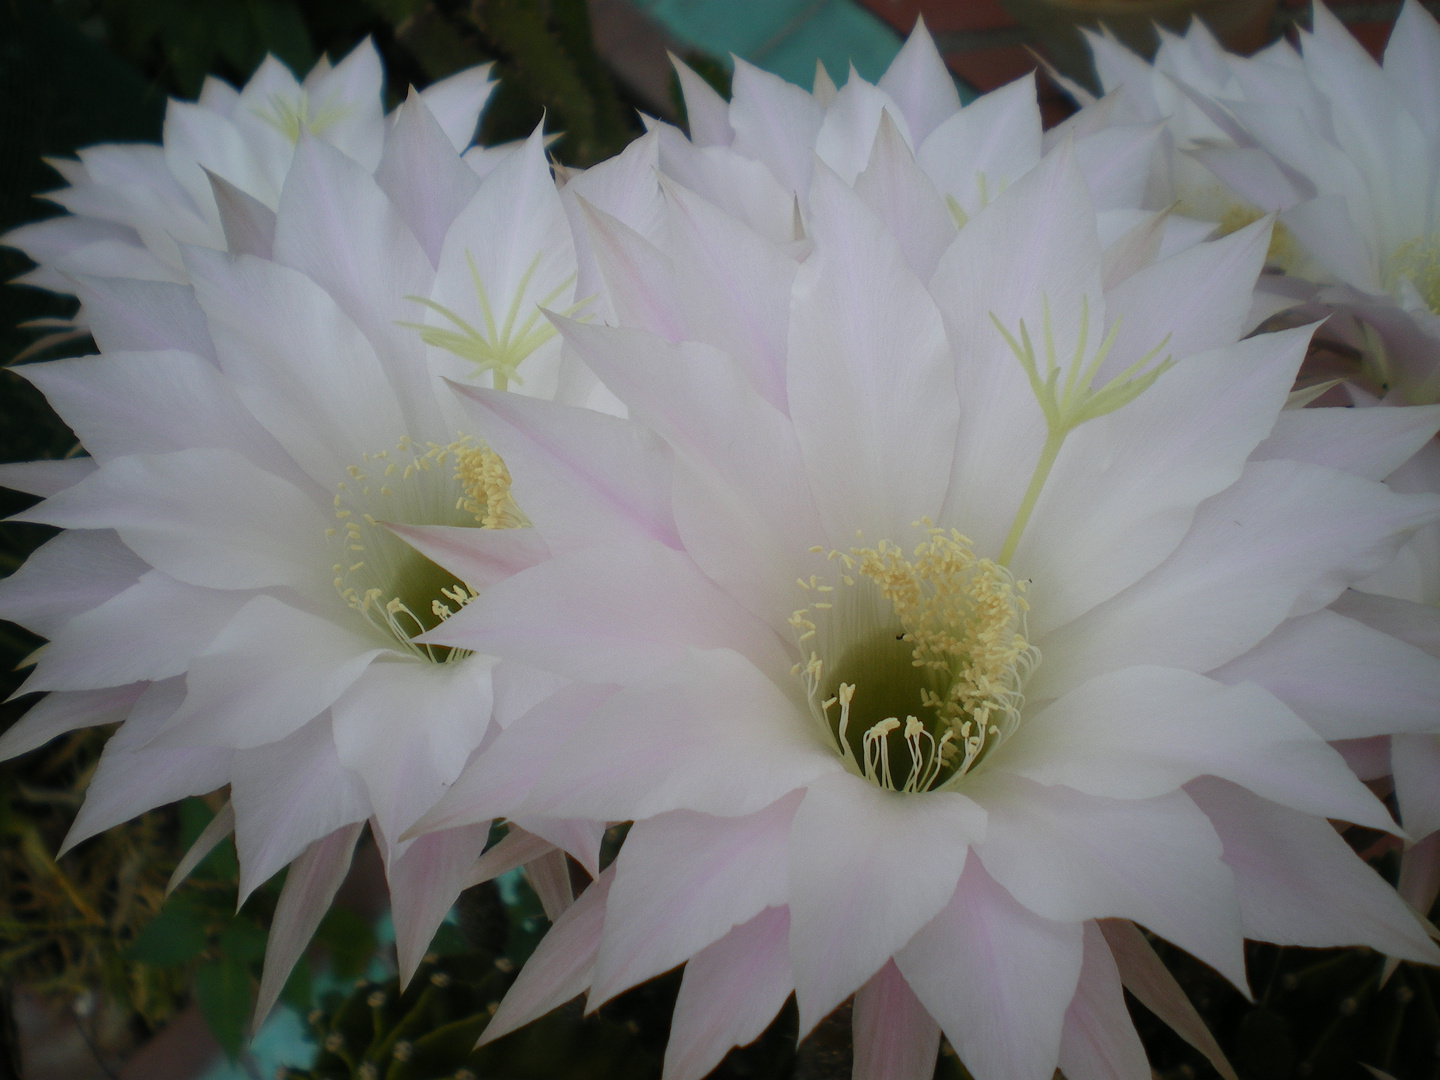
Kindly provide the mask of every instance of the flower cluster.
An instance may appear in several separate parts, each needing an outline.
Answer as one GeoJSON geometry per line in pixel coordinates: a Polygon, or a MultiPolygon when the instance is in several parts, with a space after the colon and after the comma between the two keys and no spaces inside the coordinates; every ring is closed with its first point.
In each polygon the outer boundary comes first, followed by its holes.
{"type": "MultiPolygon", "coordinates": [[[[1436,407],[1415,353],[1380,345],[1401,392],[1374,408],[1312,408],[1294,387],[1316,323],[1265,324],[1285,306],[1333,304],[1378,341],[1396,324],[1435,344],[1434,265],[1440,28],[1411,0],[1381,72],[1317,3],[1314,34],[1248,61],[1226,56],[1201,28],[1164,41],[1154,67],[1095,37],[1106,95],[1044,133],[1029,78],[965,105],[921,24],[881,81],[795,87],[737,60],[731,101],[677,63],[691,132],[657,122],[618,157],[581,172],[546,165],[543,136],[487,151],[467,147],[490,86],[483,73],[457,75],[381,118],[369,47],[299,83],[271,62],[240,93],[212,83],[198,105],[172,104],[163,147],[99,147],[64,165],[66,216],[9,235],[40,264],[31,283],[75,293],[100,354],[19,367],[74,429],[88,456],[4,467],[0,481],[45,498],[19,517],[65,529],[0,586],[0,613],[49,638],[23,690],[49,692],[0,742],[12,756],[73,728],[119,720],[67,845],[168,800],[229,786],[229,804],[186,863],[234,829],[244,894],[289,862],[258,1006],[265,1013],[340,883],[366,821],[386,860],[403,981],[462,888],[523,865],[554,922],[481,1037],[494,1039],[582,993],[589,1008],[685,962],[664,1065],[666,1080],[696,1080],[766,1027],[793,992],[803,1037],[852,994],[856,1077],[929,1077],[943,1034],[977,1080],[1148,1078],[1124,987],[1234,1075],[1137,926],[1176,944],[1246,991],[1243,941],[1372,947],[1398,960],[1440,963],[1429,925],[1349,848],[1331,820],[1419,839],[1439,828],[1440,614],[1415,582],[1437,582],[1436,407]],[[1393,771],[1400,823],[1365,784],[1393,771]],[[601,834],[632,822],[618,856],[601,866],[601,834]],[[1427,161],[1425,199],[1403,195],[1427,161]],[[572,863],[593,879],[576,897],[572,863]]],[[[1406,895],[1428,909],[1427,863],[1411,858],[1406,895]]]]}

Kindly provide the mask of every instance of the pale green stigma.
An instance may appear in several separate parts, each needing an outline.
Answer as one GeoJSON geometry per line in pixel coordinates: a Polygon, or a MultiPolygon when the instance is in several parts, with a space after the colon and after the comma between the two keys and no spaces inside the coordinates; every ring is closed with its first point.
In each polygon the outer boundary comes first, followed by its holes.
{"type": "Polygon", "coordinates": [[[1440,314],[1440,233],[1415,237],[1398,246],[1387,261],[1386,288],[1394,291],[1402,280],[1409,281],[1421,299],[1432,313],[1440,314]]]}
{"type": "MultiPolygon", "coordinates": [[[[531,278],[539,265],[543,253],[537,252],[518,284],[502,324],[498,326],[485,288],[473,258],[467,249],[466,259],[484,325],[483,333],[451,309],[428,298],[413,295],[406,297],[436,312],[453,324],[453,328],[408,322],[398,324],[418,331],[423,341],[469,361],[474,365],[473,377],[489,370],[495,389],[506,390],[511,381],[523,386],[523,379],[517,375],[518,366],[537,349],[557,334],[555,328],[542,314],[542,309],[554,303],[575,280],[573,273],[534,304],[532,309],[521,319],[521,306],[531,278]]],[[[589,301],[579,301],[559,313],[571,317],[589,301]]]]}
{"type": "Polygon", "coordinates": [[[292,144],[297,143],[302,129],[318,135],[344,118],[350,111],[350,107],[345,105],[329,105],[311,113],[311,105],[306,92],[302,88],[295,97],[278,92],[271,95],[268,108],[254,107],[255,114],[286,137],[292,144]]]}
{"type": "Polygon", "coordinates": [[[1056,354],[1048,302],[1042,299],[1045,369],[1041,374],[1035,349],[1023,319],[1019,326],[1019,342],[991,313],[991,319],[1022,366],[1046,420],[1048,434],[1029,485],[997,561],[1006,566],[1014,554],[1022,534],[1067,435],[1083,423],[1115,411],[1137,398],[1175,363],[1170,357],[1145,370],[1169,341],[1169,334],[1156,346],[1096,391],[1091,384],[1113,345],[1120,326],[1118,318],[1090,361],[1085,362],[1084,353],[1089,326],[1088,299],[1082,298],[1078,339],[1073,359],[1064,370],[1063,386],[1056,354]]]}

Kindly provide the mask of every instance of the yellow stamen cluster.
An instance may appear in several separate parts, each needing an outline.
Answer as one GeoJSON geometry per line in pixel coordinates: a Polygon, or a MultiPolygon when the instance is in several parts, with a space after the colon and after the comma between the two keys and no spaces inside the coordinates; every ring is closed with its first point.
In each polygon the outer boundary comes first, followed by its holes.
{"type": "Polygon", "coordinates": [[[393,448],[363,455],[363,465],[348,467],[348,479],[338,484],[333,506],[338,525],[327,530],[327,535],[343,548],[345,561],[333,564],[334,586],[346,604],[417,656],[434,661],[455,660],[469,653],[413,643],[412,638],[438,625],[476,597],[477,593],[410,547],[384,527],[388,523],[474,525],[484,528],[510,528],[529,524],[510,498],[508,471],[497,454],[462,434],[446,446],[401,438],[393,448]]]}
{"type": "MultiPolygon", "coordinates": [[[[927,791],[945,774],[947,781],[971,770],[986,751],[1018,725],[1023,704],[1022,686],[1038,660],[1038,651],[1024,638],[1025,582],[1016,582],[1004,567],[975,555],[970,540],[957,532],[925,525],[928,537],[909,553],[885,539],[874,546],[822,553],[839,566],[841,587],[850,590],[870,584],[887,607],[894,632],[882,630],[877,639],[901,640],[910,647],[915,713],[882,718],[863,732],[858,756],[850,745],[847,731],[856,692],[875,691],[849,680],[844,670],[830,675],[841,680],[828,696],[826,662],[813,648],[807,664],[794,670],[804,678],[827,729],[836,736],[837,749],[857,773],[890,790],[927,791]],[[898,732],[910,760],[909,773],[902,780],[892,773],[889,736],[898,732]],[[831,727],[830,709],[839,706],[838,722],[831,727]]],[[[797,584],[824,597],[795,612],[789,621],[803,644],[823,633],[822,647],[835,658],[853,645],[834,617],[836,588],[813,577],[797,584]]]]}
{"type": "Polygon", "coordinates": [[[1415,237],[1399,246],[1388,259],[1385,283],[1387,288],[1394,289],[1401,280],[1409,280],[1422,300],[1433,313],[1440,314],[1440,233],[1415,237]]]}

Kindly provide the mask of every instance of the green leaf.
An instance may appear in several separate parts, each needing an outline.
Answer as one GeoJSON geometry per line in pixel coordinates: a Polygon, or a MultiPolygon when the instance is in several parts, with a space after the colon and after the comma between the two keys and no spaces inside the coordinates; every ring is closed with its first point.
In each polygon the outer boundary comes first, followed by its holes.
{"type": "Polygon", "coordinates": [[[221,957],[227,959],[234,959],[246,965],[258,964],[264,956],[267,934],[263,929],[248,919],[236,916],[222,931],[218,944],[218,951],[221,957]]]}
{"type": "Polygon", "coordinates": [[[171,903],[165,906],[161,911],[137,936],[126,952],[126,958],[133,962],[158,967],[170,967],[184,965],[198,956],[206,945],[205,928],[200,918],[188,905],[171,903]]]}
{"type": "Polygon", "coordinates": [[[212,1034],[231,1060],[238,1059],[245,1040],[245,1032],[251,1006],[251,982],[246,966],[234,958],[224,958],[203,966],[196,972],[195,987],[196,1002],[212,1034]]]}
{"type": "Polygon", "coordinates": [[[328,952],[334,974],[341,979],[354,979],[361,975],[377,947],[374,931],[368,922],[349,909],[336,907],[329,911],[319,925],[314,940],[328,952]]]}

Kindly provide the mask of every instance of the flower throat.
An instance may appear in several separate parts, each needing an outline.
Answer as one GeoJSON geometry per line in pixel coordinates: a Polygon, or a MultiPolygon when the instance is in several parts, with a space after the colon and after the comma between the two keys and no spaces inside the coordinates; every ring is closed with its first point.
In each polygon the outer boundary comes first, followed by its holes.
{"type": "Polygon", "coordinates": [[[814,576],[797,584],[816,598],[789,619],[810,659],[793,670],[805,680],[813,714],[849,770],[890,791],[921,792],[950,784],[974,769],[1020,722],[1024,684],[1040,656],[1026,639],[1024,585],[997,563],[976,557],[967,537],[926,525],[928,537],[910,553],[884,539],[872,547],[823,552],[839,568],[839,583],[829,584],[814,576]]]}

